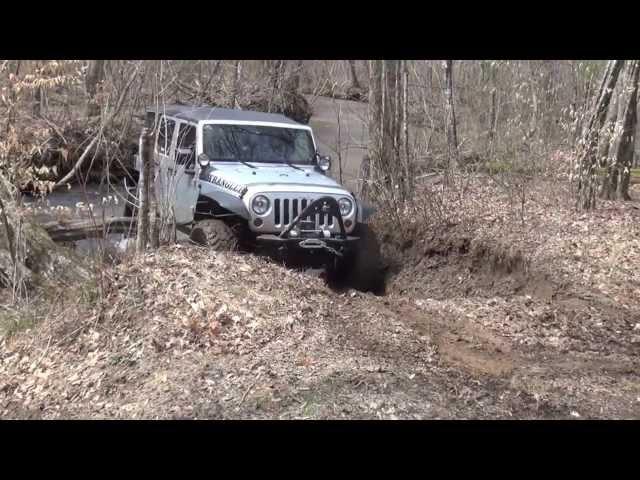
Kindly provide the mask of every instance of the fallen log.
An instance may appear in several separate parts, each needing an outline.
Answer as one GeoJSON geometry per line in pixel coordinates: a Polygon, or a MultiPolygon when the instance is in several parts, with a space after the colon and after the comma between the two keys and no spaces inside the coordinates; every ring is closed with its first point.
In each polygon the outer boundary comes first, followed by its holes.
{"type": "Polygon", "coordinates": [[[83,220],[68,222],[64,222],[54,221],[45,223],[41,225],[47,232],[53,241],[60,242],[75,241],[90,238],[104,238],[107,234],[126,233],[136,233],[136,219],[131,217],[112,217],[107,218],[102,221],[96,220],[83,220]]]}

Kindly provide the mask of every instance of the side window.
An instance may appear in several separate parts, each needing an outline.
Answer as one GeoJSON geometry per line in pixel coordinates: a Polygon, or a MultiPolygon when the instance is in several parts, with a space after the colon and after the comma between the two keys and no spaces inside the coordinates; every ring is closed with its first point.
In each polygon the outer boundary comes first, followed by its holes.
{"type": "Polygon", "coordinates": [[[196,131],[194,126],[186,123],[182,123],[179,127],[178,140],[178,148],[188,148],[195,147],[196,137],[196,131]]]}
{"type": "Polygon", "coordinates": [[[148,128],[153,129],[155,126],[156,119],[155,112],[147,112],[145,118],[145,127],[148,128]]]}
{"type": "Polygon", "coordinates": [[[195,165],[195,154],[196,134],[196,130],[194,126],[186,123],[181,123],[179,126],[177,144],[176,164],[185,164],[188,169],[195,165]]]}
{"type": "Polygon", "coordinates": [[[161,121],[159,126],[159,130],[157,140],[157,149],[160,154],[168,155],[171,147],[171,143],[173,138],[173,134],[175,127],[175,121],[168,119],[163,117],[161,121]]]}

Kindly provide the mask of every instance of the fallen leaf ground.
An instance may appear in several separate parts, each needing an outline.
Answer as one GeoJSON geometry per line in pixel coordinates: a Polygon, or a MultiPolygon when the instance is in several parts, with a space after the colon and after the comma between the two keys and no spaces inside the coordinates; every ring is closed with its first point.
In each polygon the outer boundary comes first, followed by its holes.
{"type": "Polygon", "coordinates": [[[524,223],[509,199],[492,187],[477,185],[465,200],[467,206],[447,228],[432,229],[415,225],[384,240],[404,263],[390,275],[386,296],[380,297],[352,290],[334,291],[320,278],[291,270],[252,255],[216,253],[192,246],[165,247],[138,260],[123,262],[104,271],[103,291],[94,302],[76,302],[66,294],[48,303],[45,318],[28,330],[3,338],[0,344],[0,415],[4,418],[387,418],[640,418],[640,281],[638,270],[639,211],[635,202],[604,202],[595,213],[576,215],[557,191],[533,185],[524,223]],[[461,222],[466,214],[474,223],[461,222]]]}

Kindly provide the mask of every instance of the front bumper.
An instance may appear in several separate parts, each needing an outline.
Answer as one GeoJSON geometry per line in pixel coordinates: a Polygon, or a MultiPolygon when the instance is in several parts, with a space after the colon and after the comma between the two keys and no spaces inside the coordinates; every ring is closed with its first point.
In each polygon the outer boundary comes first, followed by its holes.
{"type": "Polygon", "coordinates": [[[347,254],[353,250],[360,237],[348,236],[345,238],[315,238],[311,237],[303,238],[283,238],[277,235],[266,234],[255,237],[259,246],[269,247],[284,253],[293,249],[298,253],[317,254],[330,254],[341,257],[347,254]]]}

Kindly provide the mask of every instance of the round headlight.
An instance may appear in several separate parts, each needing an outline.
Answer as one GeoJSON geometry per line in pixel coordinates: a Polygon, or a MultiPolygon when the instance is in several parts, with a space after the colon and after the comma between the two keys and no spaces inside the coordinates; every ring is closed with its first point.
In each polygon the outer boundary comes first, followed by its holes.
{"type": "Polygon", "coordinates": [[[252,201],[252,208],[255,213],[259,215],[263,215],[268,211],[270,204],[269,200],[266,196],[262,195],[257,195],[252,201]]]}
{"type": "Polygon", "coordinates": [[[348,216],[351,212],[353,208],[353,204],[351,200],[347,198],[341,198],[338,202],[339,207],[341,215],[344,216],[348,216]]]}

